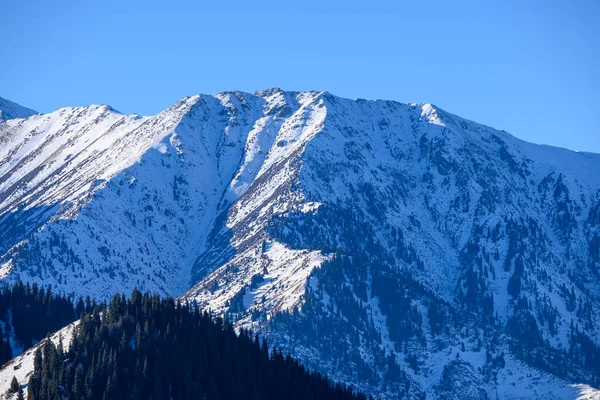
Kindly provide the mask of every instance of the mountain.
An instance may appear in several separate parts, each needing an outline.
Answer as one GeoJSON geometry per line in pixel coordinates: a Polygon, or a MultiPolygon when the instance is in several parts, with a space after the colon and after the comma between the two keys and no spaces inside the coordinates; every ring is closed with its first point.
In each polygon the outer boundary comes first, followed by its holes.
{"type": "Polygon", "coordinates": [[[343,99],[324,92],[288,92],[271,89],[250,94],[235,92],[187,97],[154,117],[121,114],[107,106],[73,108],[0,123],[0,275],[7,283],[18,279],[52,285],[56,292],[100,298],[138,288],[181,298],[232,321],[239,328],[252,328],[311,367],[382,398],[573,398],[600,385],[600,155],[525,143],[507,133],[460,118],[432,105],[343,99]]]}
{"type": "Polygon", "coordinates": [[[33,115],[37,114],[37,112],[31,109],[22,106],[18,104],[8,100],[0,97],[0,122],[5,121],[10,119],[25,118],[29,117],[33,115]]]}

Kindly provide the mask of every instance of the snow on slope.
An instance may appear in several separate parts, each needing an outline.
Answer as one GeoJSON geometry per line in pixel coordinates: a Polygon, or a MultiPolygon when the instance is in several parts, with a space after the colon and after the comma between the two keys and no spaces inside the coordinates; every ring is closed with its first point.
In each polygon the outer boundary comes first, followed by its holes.
{"type": "MultiPolygon", "coordinates": [[[[40,342],[17,357],[4,364],[0,369],[0,398],[5,399],[17,399],[16,394],[8,395],[11,381],[15,377],[24,389],[24,397],[27,398],[27,385],[34,368],[34,356],[35,352],[38,348],[42,347],[46,339],[40,342]]],[[[49,337],[56,346],[62,338],[62,344],[65,351],[69,349],[74,331],[80,321],[77,321],[68,325],[49,337]]]]}
{"type": "Polygon", "coordinates": [[[257,148],[257,139],[275,134],[286,110],[278,96],[279,90],[270,95],[265,94],[264,98],[235,92],[186,98],[154,117],[124,116],[105,106],[63,109],[24,120],[9,121],[0,127],[0,137],[4,145],[0,170],[0,222],[6,228],[0,234],[0,247],[5,253],[0,260],[0,273],[8,279],[39,280],[65,292],[101,297],[115,291],[129,291],[136,287],[170,295],[179,295],[190,286],[190,269],[222,208],[221,203],[243,192],[238,185],[256,175],[253,158],[260,160],[262,150],[257,148]],[[238,178],[229,185],[236,172],[238,178]],[[238,171],[240,161],[245,166],[238,171]]]}
{"type": "MultiPolygon", "coordinates": [[[[207,249],[194,266],[198,282],[184,297],[236,321],[239,327],[249,327],[269,333],[273,341],[315,367],[368,391],[373,389],[363,385],[355,372],[342,370],[322,361],[332,358],[303,338],[304,330],[278,332],[277,323],[270,322],[279,311],[272,299],[289,298],[288,287],[298,287],[298,273],[273,286],[269,278],[273,272],[282,270],[287,263],[272,263],[268,255],[273,245],[280,249],[317,252],[322,262],[337,254],[361,252],[357,243],[335,232],[335,225],[348,216],[348,209],[359,214],[361,222],[372,228],[371,236],[389,251],[398,268],[408,268],[420,286],[435,293],[438,300],[452,304],[459,301],[459,287],[467,288],[472,275],[487,277],[470,296],[491,296],[500,323],[505,325],[512,315],[516,299],[507,294],[508,283],[516,273],[515,264],[525,259],[528,264],[522,280],[522,295],[535,305],[546,302],[559,311],[558,324],[552,328],[540,317],[541,333],[559,349],[567,345],[570,320],[579,318],[563,293],[556,293],[555,286],[568,287],[579,299],[599,291],[593,265],[587,259],[594,247],[588,219],[600,196],[600,182],[594,172],[600,170],[600,156],[523,143],[505,133],[458,118],[428,105],[408,105],[392,102],[350,101],[322,93],[296,125],[296,133],[284,125],[274,142],[282,145],[270,148],[258,177],[229,208],[207,249]],[[271,170],[270,157],[281,152],[286,155],[275,170],[271,170]],[[401,240],[392,239],[391,229],[402,233],[401,240]],[[217,264],[222,266],[203,279],[204,274],[217,264]],[[585,277],[574,282],[574,274],[585,277]]],[[[580,320],[591,340],[598,340],[598,305],[593,296],[587,299],[592,302],[591,323],[580,320]]],[[[386,367],[369,360],[373,345],[363,343],[346,351],[362,353],[375,371],[386,367]]],[[[387,326],[365,320],[354,320],[354,328],[368,323],[375,332],[385,333],[387,326]]],[[[303,310],[303,297],[294,296],[286,310],[303,310]]],[[[416,375],[411,378],[425,390],[433,390],[435,384],[416,375]]],[[[437,355],[435,348],[421,351],[421,363],[427,363],[437,355]]],[[[371,305],[377,294],[360,308],[375,316],[379,310],[371,305]]],[[[335,305],[337,295],[323,292],[321,301],[335,305]]],[[[394,350],[397,362],[403,365],[407,352],[394,350]]],[[[509,392],[524,397],[536,397],[535,392],[509,392]]],[[[569,385],[563,380],[550,388],[550,392],[569,385]]],[[[325,332],[329,323],[312,322],[325,332]]],[[[306,291],[314,271],[304,278],[306,291]]],[[[511,369],[518,371],[518,361],[511,359],[511,369]]],[[[481,308],[481,299],[468,306],[481,308]]],[[[357,282],[348,282],[344,286],[353,288],[357,282]]],[[[435,375],[434,383],[440,381],[442,373],[435,375]]],[[[334,320],[339,312],[335,311],[328,316],[334,320]]],[[[574,391],[562,392],[567,399],[574,391]]],[[[341,318],[352,321],[352,313],[341,318]]],[[[486,386],[491,396],[494,387],[486,386]]]]}
{"type": "MultiPolygon", "coordinates": [[[[448,172],[438,173],[442,168],[459,169],[461,164],[445,166],[446,158],[464,158],[468,150],[473,169],[490,162],[503,169],[503,160],[489,160],[489,154],[499,153],[497,141],[508,140],[514,153],[537,166],[528,172],[531,182],[538,182],[550,174],[561,173],[578,178],[569,182],[572,197],[585,198],[588,206],[600,189],[600,183],[593,174],[600,166],[600,158],[596,155],[581,154],[548,147],[531,145],[489,128],[447,116],[449,128],[445,127],[431,105],[405,105],[393,102],[357,102],[329,97],[336,104],[321,105],[323,111],[315,122],[310,122],[313,117],[297,113],[285,122],[315,128],[298,136],[299,130],[282,125],[278,137],[268,142],[279,144],[267,150],[254,148],[246,153],[246,158],[256,163],[256,152],[264,157],[263,166],[257,173],[250,194],[239,198],[228,210],[227,230],[233,237],[225,243],[226,247],[242,248],[266,226],[265,218],[302,208],[304,203],[345,203],[362,202],[361,207],[368,210],[375,202],[384,203],[386,215],[370,216],[398,227],[414,225],[416,220],[421,228],[405,231],[424,263],[424,278],[449,301],[453,298],[459,271],[458,249],[463,248],[472,236],[474,216],[453,212],[458,203],[465,208],[477,208],[486,194],[482,177],[477,176],[458,186],[449,183],[448,172]],[[427,137],[441,149],[435,149],[437,175],[430,173],[431,161],[424,158],[423,152],[427,137]],[[372,189],[376,197],[370,200],[356,195],[356,190],[372,189]],[[272,170],[273,160],[286,160],[272,170]],[[420,120],[423,115],[427,118],[425,125],[420,120]],[[437,115],[432,125],[431,114],[437,115]],[[293,179],[299,182],[295,187],[292,183],[293,179]],[[457,129],[457,124],[463,124],[463,128],[457,129]]],[[[490,225],[501,220],[500,214],[516,216],[528,211],[515,201],[516,205],[508,205],[500,212],[483,216],[490,225]]],[[[511,188],[516,178],[520,181],[515,186],[528,185],[526,180],[510,174],[498,178],[500,185],[493,190],[507,190],[506,196],[519,197],[511,188]]],[[[248,164],[245,160],[228,190],[239,196],[240,176],[247,172],[248,164]]],[[[249,183],[243,182],[244,191],[248,191],[249,183]]],[[[529,192],[538,191],[534,184],[529,192]]],[[[228,255],[224,251],[223,260],[227,261],[228,255]]],[[[385,231],[380,236],[385,240],[385,231]]]]}
{"type": "MultiPolygon", "coordinates": [[[[496,379],[490,383],[478,382],[481,388],[485,388],[490,399],[539,399],[558,400],[562,399],[593,400],[600,399],[600,391],[585,384],[572,384],[564,380],[530,367],[515,358],[511,354],[507,354],[506,360],[510,367],[499,370],[496,379]]],[[[434,355],[425,366],[430,377],[415,376],[416,380],[421,380],[425,387],[429,387],[428,396],[432,398],[438,398],[439,394],[435,389],[436,379],[443,374],[444,367],[456,362],[456,353],[460,354],[460,360],[467,363],[468,368],[472,368],[474,375],[476,370],[485,366],[486,362],[485,351],[474,351],[468,350],[463,353],[458,346],[449,348],[434,355]],[[425,382],[428,378],[430,382],[428,386],[425,382]]],[[[460,376],[457,376],[457,383],[460,384],[460,376]]],[[[458,399],[463,398],[458,391],[458,399]]]]}
{"type": "MultiPolygon", "coordinates": [[[[367,391],[393,396],[389,380],[390,357],[413,384],[406,394],[439,393],[445,365],[475,385],[472,393],[494,395],[489,376],[479,376],[477,360],[468,366],[454,365],[444,352],[466,340],[509,349],[504,338],[497,343],[483,334],[488,329],[476,316],[485,315],[504,329],[515,313],[514,281],[531,307],[542,338],[557,350],[569,346],[572,319],[593,342],[599,342],[600,198],[600,156],[529,144],[502,132],[449,114],[432,105],[342,99],[323,92],[288,92],[272,89],[251,94],[234,92],[187,97],[155,117],[125,116],[105,106],[73,108],[0,124],[0,251],[0,277],[42,282],[64,292],[103,298],[135,287],[184,298],[233,320],[236,326],[255,328],[311,366],[367,391]],[[466,322],[452,323],[445,334],[433,333],[428,312],[433,302],[450,315],[466,315],[466,322]],[[405,317],[396,304],[409,295],[409,307],[415,334],[404,339],[395,321],[405,317]],[[407,356],[416,357],[419,372],[413,371],[407,356]],[[353,260],[340,264],[340,256],[353,260]]],[[[519,361],[507,354],[506,376],[540,375],[538,382],[554,382],[550,374],[520,367],[519,361]]],[[[531,391],[519,392],[531,398],[542,389],[530,379],[531,391]]],[[[567,380],[548,384],[551,390],[568,387],[567,380]]],[[[507,397],[514,381],[505,376],[507,397]]],[[[577,393],[566,390],[566,399],[577,393]]]]}
{"type": "Polygon", "coordinates": [[[37,112],[31,109],[22,106],[18,104],[8,100],[0,97],[0,122],[5,121],[11,119],[22,118],[26,118],[31,116],[37,114],[37,112]]]}

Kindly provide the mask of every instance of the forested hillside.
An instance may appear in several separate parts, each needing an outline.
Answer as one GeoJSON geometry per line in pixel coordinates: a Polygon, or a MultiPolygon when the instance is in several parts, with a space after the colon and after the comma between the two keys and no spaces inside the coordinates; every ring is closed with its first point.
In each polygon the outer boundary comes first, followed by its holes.
{"type": "MultiPolygon", "coordinates": [[[[319,374],[309,372],[295,360],[278,351],[269,352],[267,344],[245,330],[236,335],[231,325],[212,319],[209,314],[200,312],[197,307],[185,305],[172,299],[134,291],[130,298],[118,294],[108,303],[94,304],[87,315],[83,301],[78,301],[78,307],[84,307],[81,320],[66,351],[61,340],[56,345],[49,339],[36,348],[33,373],[28,384],[28,398],[37,400],[62,398],[71,399],[364,399],[365,395],[353,393],[351,389],[331,382],[319,374]]],[[[36,319],[49,292],[35,288],[37,295],[30,298],[32,317],[36,319]]],[[[19,284],[5,292],[20,293],[23,286],[19,284]]],[[[15,381],[14,393],[18,392],[19,383],[15,381]]],[[[24,291],[32,293],[33,289],[29,288],[24,291]]],[[[71,313],[76,312],[71,304],[71,313]]]]}
{"type": "MultiPolygon", "coordinates": [[[[0,366],[49,334],[58,330],[76,319],[76,312],[72,302],[69,298],[53,294],[50,288],[39,287],[36,283],[31,285],[18,282],[12,286],[5,285],[0,291],[0,366]]],[[[80,313],[85,310],[84,302],[81,298],[77,304],[80,313]]],[[[89,297],[87,301],[89,312],[92,307],[89,297]]]]}

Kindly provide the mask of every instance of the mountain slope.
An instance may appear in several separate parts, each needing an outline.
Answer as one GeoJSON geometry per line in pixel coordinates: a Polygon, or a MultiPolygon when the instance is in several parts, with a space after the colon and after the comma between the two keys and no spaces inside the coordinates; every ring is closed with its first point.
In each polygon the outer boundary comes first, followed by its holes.
{"type": "MultiPolygon", "coordinates": [[[[34,356],[37,349],[43,347],[44,342],[49,339],[45,339],[4,365],[0,369],[0,395],[5,396],[1,398],[17,398],[16,394],[10,395],[6,395],[9,390],[11,382],[14,376],[24,388],[25,396],[27,396],[27,384],[34,370],[34,356]]],[[[66,326],[57,332],[47,337],[57,346],[60,342],[66,351],[69,349],[75,328],[79,325],[79,320],[66,326]]]]}
{"type": "MultiPolygon", "coordinates": [[[[116,291],[128,291],[136,287],[183,298],[232,320],[237,327],[253,328],[309,365],[366,391],[392,398],[396,395],[450,397],[461,390],[447,382],[462,381],[473,397],[536,397],[544,390],[562,390],[570,382],[597,385],[600,374],[600,286],[600,178],[600,155],[529,144],[502,132],[452,115],[431,105],[342,99],[325,92],[288,92],[272,89],[251,94],[236,92],[186,98],[154,117],[124,116],[105,106],[73,108],[0,124],[0,225],[0,274],[4,280],[22,279],[52,284],[59,291],[102,298],[116,291]]],[[[568,398],[575,392],[567,390],[556,396],[568,398]]]]}
{"type": "MultiPolygon", "coordinates": [[[[495,356],[514,351],[508,340],[486,338],[485,330],[515,326],[514,316],[531,315],[540,331],[533,339],[537,346],[559,349],[580,345],[571,336],[582,329],[585,337],[598,345],[597,214],[600,185],[595,173],[600,167],[599,155],[577,153],[525,143],[502,132],[464,120],[427,105],[406,105],[390,102],[345,101],[326,94],[320,96],[316,106],[324,110],[318,133],[306,132],[290,155],[273,169],[267,161],[248,191],[227,209],[227,217],[194,267],[199,279],[208,266],[222,265],[185,294],[203,306],[231,317],[241,325],[264,331],[315,368],[323,368],[323,359],[332,360],[325,371],[360,386],[366,380],[377,386],[377,380],[413,382],[391,388],[391,393],[415,391],[415,380],[425,391],[438,392],[423,375],[435,373],[434,383],[442,378],[433,361],[444,348],[470,342],[485,361],[485,347],[498,347],[495,356]],[[451,325],[446,333],[426,323],[439,307],[443,326],[451,325]],[[394,362],[410,376],[369,376],[374,371],[395,370],[394,362]],[[467,323],[484,327],[468,339],[461,331],[467,323]],[[282,311],[292,312],[292,317],[279,317],[282,311]],[[343,256],[348,261],[325,262],[343,256]]],[[[552,362],[539,362],[539,366],[551,369],[552,362]]],[[[276,141],[287,143],[286,131],[276,141]]],[[[266,159],[280,151],[272,147],[266,159]]],[[[587,359],[599,357],[596,349],[587,359]]]]}
{"type": "Polygon", "coordinates": [[[215,96],[198,96],[184,99],[155,117],[124,116],[105,106],[66,109],[24,120],[9,121],[0,128],[0,137],[5,145],[0,173],[0,221],[5,227],[0,245],[5,254],[0,260],[2,275],[15,274],[25,280],[41,279],[65,291],[98,297],[103,293],[132,289],[137,286],[174,296],[189,288],[189,271],[219,211],[218,202],[226,202],[242,191],[245,180],[251,178],[252,159],[249,152],[243,161],[245,148],[258,139],[268,138],[281,122],[274,107],[281,101],[279,92],[271,96],[246,99],[239,93],[226,93],[215,96]],[[236,187],[226,191],[241,161],[248,163],[249,176],[236,176],[236,187]]]}
{"type": "Polygon", "coordinates": [[[0,122],[5,121],[10,119],[25,118],[29,117],[33,115],[37,114],[37,112],[31,109],[22,106],[18,104],[8,100],[0,97],[0,122]]]}

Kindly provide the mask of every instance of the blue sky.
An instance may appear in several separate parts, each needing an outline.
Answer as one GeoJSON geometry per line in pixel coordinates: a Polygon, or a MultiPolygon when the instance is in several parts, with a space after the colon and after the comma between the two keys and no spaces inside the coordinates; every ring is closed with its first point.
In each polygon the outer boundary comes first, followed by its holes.
{"type": "Polygon", "coordinates": [[[154,114],[186,95],[234,89],[252,91],[275,86],[291,90],[326,90],[339,96],[371,99],[380,98],[411,102],[430,102],[450,112],[504,130],[529,141],[600,153],[600,0],[461,1],[304,1],[300,2],[196,1],[65,1],[3,0],[0,7],[0,95],[46,113],[62,106],[107,103],[121,111],[154,114]]]}

